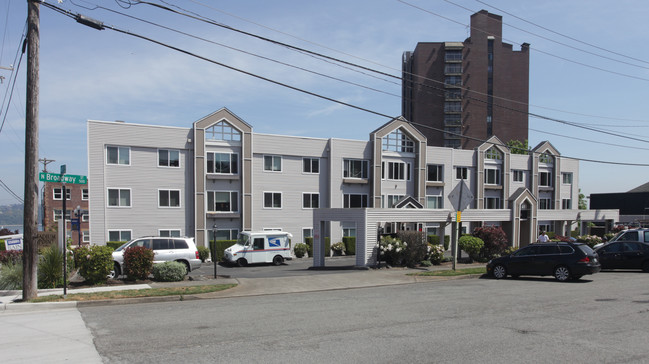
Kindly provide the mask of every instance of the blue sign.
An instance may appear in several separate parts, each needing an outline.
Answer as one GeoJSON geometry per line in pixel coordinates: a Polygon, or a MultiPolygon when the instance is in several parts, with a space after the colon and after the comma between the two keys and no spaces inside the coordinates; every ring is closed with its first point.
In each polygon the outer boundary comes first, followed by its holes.
{"type": "Polygon", "coordinates": [[[71,229],[74,230],[80,230],[80,223],[79,218],[72,218],[71,220],[70,218],[71,224],[71,229]]]}
{"type": "Polygon", "coordinates": [[[269,247],[281,247],[281,240],[278,238],[269,238],[269,247]]]}
{"type": "Polygon", "coordinates": [[[23,242],[22,238],[15,238],[13,239],[7,239],[5,242],[6,250],[23,250],[23,242]]]}

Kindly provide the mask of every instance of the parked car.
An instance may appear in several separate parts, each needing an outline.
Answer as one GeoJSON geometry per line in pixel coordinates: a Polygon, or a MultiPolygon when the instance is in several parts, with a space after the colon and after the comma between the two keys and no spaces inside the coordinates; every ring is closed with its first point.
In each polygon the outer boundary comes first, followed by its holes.
{"type": "Polygon", "coordinates": [[[170,261],[176,261],[185,264],[188,272],[201,267],[201,261],[193,238],[189,237],[155,237],[151,236],[134,239],[118,247],[112,254],[114,265],[114,277],[121,275],[124,270],[124,258],[123,256],[124,250],[130,247],[141,246],[154,250],[154,264],[170,261]]]}
{"type": "Polygon", "coordinates": [[[535,243],[517,250],[511,254],[490,260],[487,264],[487,273],[498,279],[504,278],[508,275],[515,277],[523,275],[531,275],[544,276],[553,275],[558,281],[577,280],[584,275],[598,273],[601,268],[597,254],[587,244],[571,242],[552,242],[550,243],[535,243]]]}
{"type": "MultiPolygon", "coordinates": [[[[623,241],[642,242],[649,243],[649,228],[639,228],[637,229],[631,229],[623,230],[619,232],[608,241],[609,242],[623,241]]],[[[599,243],[594,246],[595,249],[600,247],[607,243],[599,243]]]]}
{"type": "Polygon", "coordinates": [[[649,272],[649,243],[634,241],[624,241],[618,240],[606,244],[595,249],[600,259],[602,269],[641,269],[645,272],[649,272]]]}

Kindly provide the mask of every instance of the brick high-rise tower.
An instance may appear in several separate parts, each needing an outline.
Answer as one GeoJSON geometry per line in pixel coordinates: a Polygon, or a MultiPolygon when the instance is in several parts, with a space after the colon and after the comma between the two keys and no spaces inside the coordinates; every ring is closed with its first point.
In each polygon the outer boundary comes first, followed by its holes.
{"type": "Polygon", "coordinates": [[[524,43],[519,51],[513,50],[512,45],[502,42],[502,17],[483,10],[472,15],[470,37],[463,42],[432,42],[418,43],[413,52],[403,52],[402,115],[410,121],[427,137],[428,145],[471,149],[495,134],[504,143],[514,140],[524,141],[528,139],[529,63],[529,44],[524,43]]]}

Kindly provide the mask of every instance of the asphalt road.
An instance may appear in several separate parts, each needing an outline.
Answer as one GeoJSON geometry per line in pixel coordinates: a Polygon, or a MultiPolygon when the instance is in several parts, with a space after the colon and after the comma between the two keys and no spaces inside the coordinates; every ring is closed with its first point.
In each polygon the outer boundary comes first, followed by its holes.
{"type": "Polygon", "coordinates": [[[95,346],[106,363],[244,362],[285,363],[328,363],[343,362],[364,363],[423,362],[484,363],[647,363],[649,357],[649,275],[635,272],[603,272],[577,282],[559,283],[552,278],[492,279],[467,279],[359,289],[166,303],[108,306],[80,308],[82,316],[94,336],[95,346]]]}

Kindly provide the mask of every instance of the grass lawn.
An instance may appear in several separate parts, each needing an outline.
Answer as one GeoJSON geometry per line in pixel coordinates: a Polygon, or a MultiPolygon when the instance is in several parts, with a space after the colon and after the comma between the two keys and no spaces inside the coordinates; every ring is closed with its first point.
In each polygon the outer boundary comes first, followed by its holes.
{"type": "Polygon", "coordinates": [[[478,267],[476,268],[472,268],[456,269],[455,271],[451,270],[430,271],[426,272],[412,273],[408,275],[423,276],[458,276],[465,275],[482,274],[486,274],[486,267],[478,267]]]}
{"type": "Polygon", "coordinates": [[[29,301],[33,303],[46,302],[77,301],[86,301],[111,299],[132,298],[146,297],[169,296],[180,296],[216,292],[234,287],[237,284],[218,284],[216,285],[203,285],[183,287],[156,288],[146,289],[137,289],[116,291],[112,291],[85,293],[69,294],[64,298],[63,295],[51,295],[38,297],[29,301]]]}

